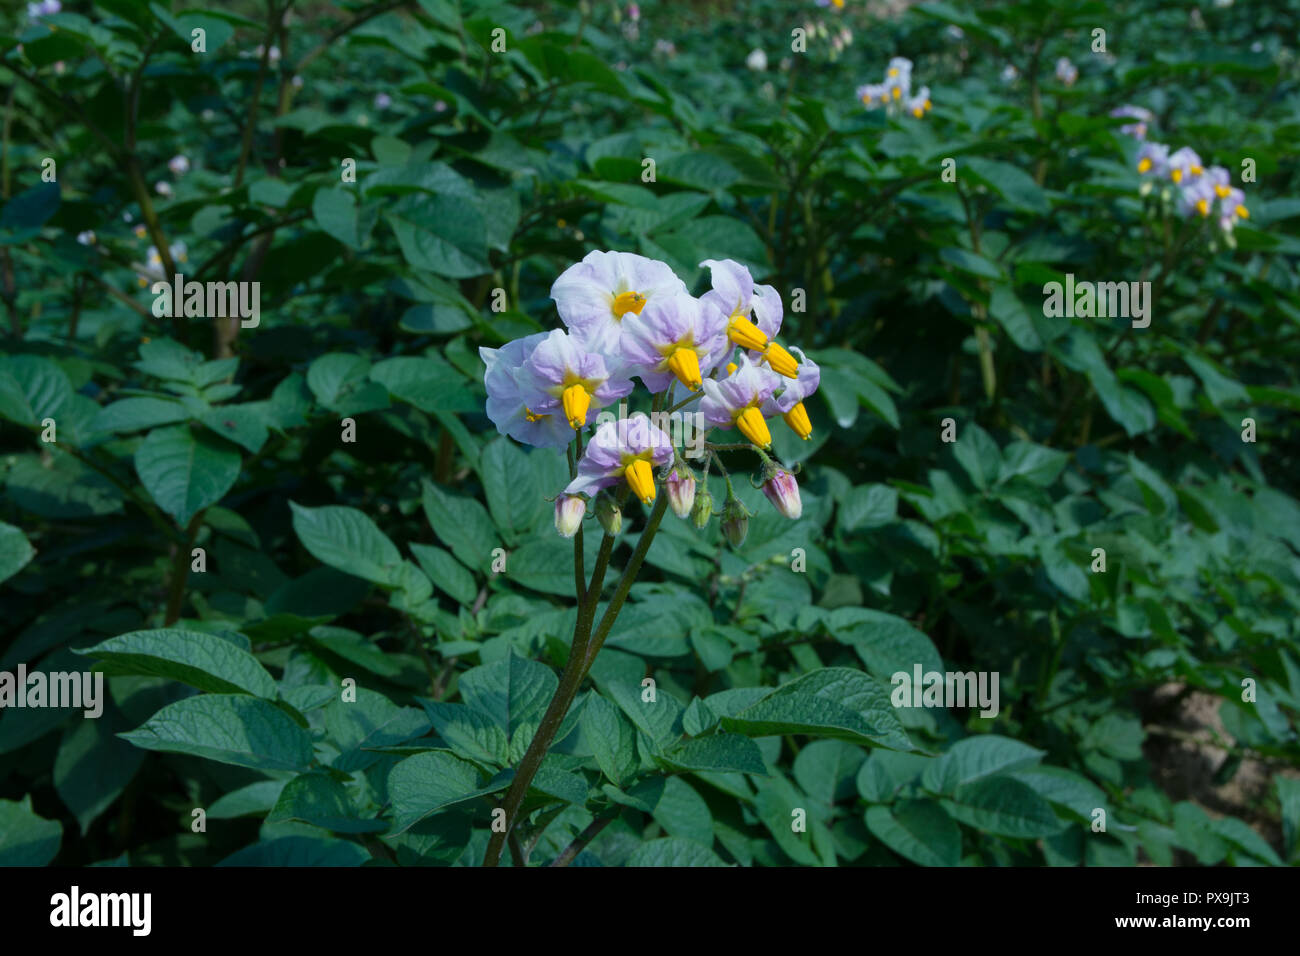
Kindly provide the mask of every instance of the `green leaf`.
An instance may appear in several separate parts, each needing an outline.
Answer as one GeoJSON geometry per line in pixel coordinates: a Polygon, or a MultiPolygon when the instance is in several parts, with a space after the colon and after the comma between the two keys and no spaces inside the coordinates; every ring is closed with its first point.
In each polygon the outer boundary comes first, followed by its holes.
{"type": "Polygon", "coordinates": [[[31,561],[36,552],[20,529],[0,521],[0,583],[17,573],[31,561]]]}
{"type": "Polygon", "coordinates": [[[256,407],[245,405],[226,405],[211,410],[200,416],[199,421],[218,435],[243,447],[252,454],[257,454],[270,436],[263,414],[256,407]]]}
{"type": "Polygon", "coordinates": [[[360,250],[365,243],[359,232],[358,224],[357,197],[352,193],[338,186],[318,189],[313,197],[312,212],[314,219],[326,233],[354,250],[360,250]]]}
{"type": "Polygon", "coordinates": [[[493,550],[501,545],[494,525],[486,510],[478,501],[448,494],[426,479],[423,483],[422,501],[425,513],[434,532],[466,567],[481,574],[487,573],[490,567],[493,550]]]}
{"type": "Polygon", "coordinates": [[[738,734],[720,733],[689,740],[664,754],[660,759],[661,763],[674,769],[694,771],[725,772],[740,772],[766,775],[767,769],[760,750],[752,740],[738,734]]]}
{"type": "Polygon", "coordinates": [[[848,668],[837,667],[818,670],[799,678],[732,716],[722,716],[721,723],[725,729],[753,737],[793,734],[805,734],[906,751],[914,749],[895,713],[886,690],[865,673],[848,668]]]}
{"type": "Polygon", "coordinates": [[[327,565],[377,584],[395,585],[397,575],[404,562],[396,546],[367,515],[357,509],[341,506],[306,507],[290,501],[293,517],[293,527],[304,547],[315,557],[327,565]]]}
{"type": "Polygon", "coordinates": [[[1064,830],[1067,824],[1057,818],[1046,801],[1020,780],[1007,776],[993,776],[979,779],[959,786],[950,801],[945,801],[944,806],[958,821],[980,830],[1005,836],[1031,839],[1051,836],[1064,830]]]}
{"type": "Polygon", "coordinates": [[[387,783],[393,816],[393,834],[399,834],[442,808],[491,792],[491,787],[485,788],[480,784],[480,773],[474,765],[449,753],[433,751],[407,757],[394,765],[389,773],[387,783]]]}
{"type": "Polygon", "coordinates": [[[1006,446],[1002,453],[1001,465],[996,480],[1000,485],[1018,476],[1040,487],[1047,487],[1053,484],[1069,462],[1069,454],[1027,441],[1015,441],[1006,446]]]}
{"type": "Polygon", "coordinates": [[[276,694],[275,680],[249,652],[218,636],[202,632],[169,628],[135,631],[112,638],[78,652],[110,662],[113,673],[158,676],[180,681],[200,690],[224,694],[245,693],[273,700],[276,694]]]}
{"type": "Polygon", "coordinates": [[[459,682],[460,693],[466,705],[488,718],[503,731],[509,742],[509,763],[513,764],[523,756],[558,685],[558,679],[546,665],[511,654],[505,659],[474,668],[462,675],[459,682]]]}
{"type": "Polygon", "coordinates": [[[25,242],[34,237],[59,208],[61,195],[59,183],[41,182],[19,193],[5,203],[0,211],[0,244],[8,245],[25,242]]]}
{"type": "Polygon", "coordinates": [[[504,768],[510,761],[509,742],[504,729],[494,722],[492,718],[463,704],[445,703],[425,700],[421,701],[437,733],[456,754],[472,761],[504,768]]]}
{"type": "Polygon", "coordinates": [[[961,839],[960,828],[937,802],[926,799],[901,801],[891,807],[873,806],[866,811],[865,818],[868,829],[890,849],[901,856],[921,866],[938,867],[954,867],[960,863],[961,839]]]}
{"type": "Polygon", "coordinates": [[[507,541],[514,542],[533,527],[541,517],[543,501],[542,490],[537,485],[535,468],[531,467],[530,456],[504,436],[498,436],[484,446],[480,457],[479,466],[491,516],[507,541]]]}
{"type": "Polygon", "coordinates": [[[815,740],[803,747],[796,756],[793,765],[794,778],[800,787],[811,796],[816,797],[824,806],[831,806],[839,800],[855,795],[855,780],[860,767],[866,758],[866,753],[860,748],[842,741],[834,740],[815,740]]]}
{"type": "Polygon", "coordinates": [[[591,749],[599,767],[614,785],[621,788],[634,777],[639,765],[635,750],[636,731],[622,715],[617,707],[600,696],[592,695],[583,712],[581,721],[584,737],[591,749]]]}
{"type": "Polygon", "coordinates": [[[0,800],[0,867],[45,866],[54,858],[60,848],[63,826],[56,820],[46,820],[32,811],[31,796],[27,794],[20,802],[0,800]]]}
{"type": "Polygon", "coordinates": [[[339,833],[354,833],[375,832],[387,829],[385,821],[361,819],[343,783],[325,774],[309,773],[295,777],[285,785],[267,819],[268,823],[295,820],[339,833]]]}
{"type": "Polygon", "coordinates": [[[74,721],[64,733],[53,767],[53,780],[60,798],[77,819],[83,836],[94,821],[118,798],[144,761],[145,753],[116,736],[121,720],[116,710],[110,709],[99,718],[74,721]]]}
{"type": "Polygon", "coordinates": [[[954,456],[978,489],[985,490],[997,480],[1002,466],[1002,457],[996,442],[978,425],[972,422],[962,431],[952,449],[954,456]]]}
{"type": "Polygon", "coordinates": [[[1014,739],[992,734],[985,734],[960,740],[924,771],[922,784],[933,793],[948,794],[954,792],[958,787],[992,775],[1019,769],[1036,764],[1046,753],[1014,739]]]}
{"type": "Polygon", "coordinates": [[[434,585],[461,604],[469,606],[475,600],[478,590],[473,577],[447,550],[433,546],[421,544],[411,544],[410,548],[422,568],[434,585]]]}
{"type": "Polygon", "coordinates": [[[356,843],[340,839],[325,839],[299,835],[280,837],[256,843],[242,849],[217,863],[218,867],[358,867],[371,858],[365,849],[356,843]]]}
{"type": "Polygon", "coordinates": [[[311,741],[306,732],[282,710],[264,699],[242,695],[213,694],[189,697],[166,706],[137,730],[119,735],[142,749],[195,755],[223,763],[255,769],[305,771],[312,760],[311,741]]]}
{"type": "Polygon", "coordinates": [[[1019,167],[1006,162],[979,157],[966,157],[961,162],[963,170],[971,174],[974,179],[983,183],[1008,202],[1013,208],[1045,216],[1050,210],[1050,205],[1043,189],[1030,174],[1019,167]]]}
{"type": "Polygon", "coordinates": [[[870,484],[853,487],[845,496],[839,512],[839,527],[841,531],[848,532],[883,527],[896,521],[898,494],[895,489],[883,484],[870,484]]]}
{"type": "Polygon", "coordinates": [[[411,404],[425,412],[434,413],[442,411],[461,412],[482,412],[482,402],[469,391],[465,378],[445,361],[429,357],[400,356],[379,362],[370,370],[370,378],[384,387],[394,397],[411,404]]]}
{"type": "Polygon", "coordinates": [[[682,736],[684,707],[671,695],[659,688],[655,688],[652,701],[646,699],[647,688],[643,689],[640,685],[620,680],[612,680],[603,688],[661,755],[674,745],[682,736]]]}
{"type": "Polygon", "coordinates": [[[49,359],[35,356],[0,356],[0,415],[20,425],[31,427],[38,426],[47,418],[54,418],[57,424],[59,414],[72,400],[74,392],[71,383],[63,369],[49,359]]]}
{"type": "Polygon", "coordinates": [[[92,422],[93,431],[116,432],[132,432],[188,420],[192,415],[191,411],[179,401],[158,397],[133,397],[119,400],[103,408],[92,422]]]}
{"type": "Polygon", "coordinates": [[[182,526],[186,526],[195,514],[222,499],[239,477],[241,462],[240,454],[229,443],[205,434],[196,434],[186,425],[153,430],[141,443],[135,454],[135,466],[142,482],[156,503],[182,526]]]}
{"type": "Polygon", "coordinates": [[[727,865],[710,849],[694,841],[678,837],[665,837],[640,844],[628,858],[625,865],[631,867],[722,867],[727,865]]]}

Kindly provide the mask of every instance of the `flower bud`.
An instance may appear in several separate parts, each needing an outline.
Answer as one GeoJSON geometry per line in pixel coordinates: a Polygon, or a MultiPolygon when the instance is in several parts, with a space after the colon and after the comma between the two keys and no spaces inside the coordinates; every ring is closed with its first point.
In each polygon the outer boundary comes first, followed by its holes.
{"type": "Polygon", "coordinates": [[[617,535],[621,527],[622,518],[620,508],[610,495],[603,493],[597,497],[595,511],[597,518],[605,532],[610,535],[617,535]]]}
{"type": "Polygon", "coordinates": [[[706,527],[712,514],[713,502],[706,485],[702,485],[695,496],[694,506],[691,513],[691,519],[696,528],[701,530],[706,527]]]}
{"type": "Polygon", "coordinates": [[[797,483],[793,475],[782,469],[778,469],[762,486],[763,492],[781,514],[792,520],[798,519],[802,513],[802,503],[797,483]]]}
{"type": "Polygon", "coordinates": [[[557,532],[563,537],[570,538],[574,536],[579,528],[586,509],[586,503],[583,498],[576,496],[561,495],[555,502],[555,524],[557,532]]]}
{"type": "Polygon", "coordinates": [[[665,483],[669,497],[669,504],[675,514],[680,518],[685,519],[691,515],[696,495],[696,481],[692,473],[686,469],[674,468],[668,476],[665,483]]]}
{"type": "Polygon", "coordinates": [[[748,513],[738,498],[730,498],[727,502],[722,518],[722,531],[733,548],[739,548],[743,543],[747,535],[748,525],[748,513]]]}

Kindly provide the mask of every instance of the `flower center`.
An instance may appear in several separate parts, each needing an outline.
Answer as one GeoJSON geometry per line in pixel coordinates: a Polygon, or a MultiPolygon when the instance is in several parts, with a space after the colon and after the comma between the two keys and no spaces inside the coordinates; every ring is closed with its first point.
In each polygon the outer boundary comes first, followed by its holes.
{"type": "Polygon", "coordinates": [[[646,296],[634,291],[625,291],[614,297],[611,306],[611,311],[615,320],[621,320],[627,313],[640,314],[647,300],[646,296]]]}
{"type": "Polygon", "coordinates": [[[526,420],[531,423],[535,423],[549,417],[548,415],[534,412],[526,406],[523,409],[526,420]]]}
{"type": "Polygon", "coordinates": [[[698,355],[692,346],[680,345],[668,356],[667,363],[668,367],[685,386],[694,392],[702,386],[702,378],[699,363],[698,355]]]}
{"type": "Polygon", "coordinates": [[[586,423],[591,397],[586,388],[581,384],[574,384],[566,387],[562,395],[562,402],[565,416],[571,427],[576,430],[582,428],[586,423]]]}

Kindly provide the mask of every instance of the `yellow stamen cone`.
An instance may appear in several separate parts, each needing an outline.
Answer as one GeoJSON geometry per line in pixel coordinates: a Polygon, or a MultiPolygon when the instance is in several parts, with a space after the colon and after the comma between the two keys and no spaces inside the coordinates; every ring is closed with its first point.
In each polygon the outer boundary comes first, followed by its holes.
{"type": "Polygon", "coordinates": [[[611,305],[611,310],[615,318],[620,319],[627,313],[640,314],[648,298],[635,291],[627,291],[615,296],[611,305]]]}
{"type": "Polygon", "coordinates": [[[892,91],[893,100],[897,100],[901,98],[901,89],[898,87],[894,87],[892,91]]]}
{"type": "Polygon", "coordinates": [[[1231,191],[1229,187],[1220,184],[1215,186],[1215,193],[1220,198],[1227,198],[1231,191]]]}
{"type": "Polygon", "coordinates": [[[1202,175],[1203,171],[1203,167],[1197,165],[1193,165],[1190,167],[1190,171],[1193,175],[1198,176],[1202,175]]]}
{"type": "Polygon", "coordinates": [[[675,350],[668,358],[668,367],[685,386],[693,391],[698,390],[702,384],[702,378],[697,354],[693,349],[682,347],[675,350]]]}
{"type": "Polygon", "coordinates": [[[726,366],[725,370],[728,377],[733,374],[738,370],[739,366],[733,362],[729,362],[726,366]]]}
{"type": "Polygon", "coordinates": [[[812,431],[811,420],[803,403],[799,402],[782,416],[787,424],[801,439],[808,440],[812,431]]]}
{"type": "Polygon", "coordinates": [[[643,459],[637,459],[627,466],[624,473],[626,479],[633,494],[645,504],[649,504],[653,502],[656,496],[652,469],[649,463],[643,459]]]}
{"type": "Polygon", "coordinates": [[[798,363],[786,349],[773,341],[769,343],[764,356],[770,367],[779,374],[788,378],[796,378],[798,374],[798,363]]]}
{"type": "Polygon", "coordinates": [[[565,416],[572,428],[576,430],[581,428],[585,425],[590,404],[591,396],[582,385],[574,384],[565,389],[562,395],[562,402],[565,416]]]}
{"type": "Polygon", "coordinates": [[[1204,199],[1201,199],[1196,202],[1196,208],[1203,217],[1208,216],[1209,209],[1209,205],[1208,201],[1204,199]]]}
{"type": "Polygon", "coordinates": [[[1176,169],[1171,170],[1171,177],[1172,181],[1176,184],[1180,183],[1183,175],[1181,169],[1176,169]]]}
{"type": "Polygon", "coordinates": [[[771,445],[771,435],[767,424],[758,408],[751,406],[745,409],[735,420],[736,426],[746,438],[759,447],[766,448],[771,445]]]}
{"type": "Polygon", "coordinates": [[[743,348],[762,351],[768,343],[768,337],[753,322],[746,318],[738,315],[733,315],[729,325],[728,332],[729,340],[743,348]]]}
{"type": "Polygon", "coordinates": [[[1244,205],[1238,205],[1236,208],[1236,212],[1239,217],[1244,219],[1249,218],[1249,213],[1247,209],[1244,205]]]}
{"type": "Polygon", "coordinates": [[[1140,173],[1146,173],[1152,168],[1152,160],[1148,157],[1144,157],[1138,162],[1137,171],[1140,173]]]}
{"type": "Polygon", "coordinates": [[[525,406],[523,410],[526,420],[531,423],[535,423],[548,416],[533,412],[532,410],[525,406]]]}

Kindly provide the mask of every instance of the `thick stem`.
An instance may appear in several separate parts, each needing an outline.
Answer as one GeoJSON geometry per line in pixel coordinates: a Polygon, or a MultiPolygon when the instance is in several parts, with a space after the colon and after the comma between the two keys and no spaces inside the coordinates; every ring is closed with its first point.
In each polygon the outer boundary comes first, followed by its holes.
{"type": "Polygon", "coordinates": [[[619,613],[667,508],[668,497],[665,492],[659,496],[645,529],[595,633],[590,631],[614,539],[612,535],[605,535],[585,600],[580,605],[570,656],[555,693],[527,751],[519,764],[502,806],[505,810],[504,830],[492,834],[483,862],[483,866],[496,866],[528,789],[597,654],[619,613]]]}

